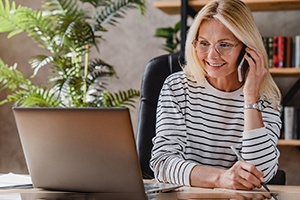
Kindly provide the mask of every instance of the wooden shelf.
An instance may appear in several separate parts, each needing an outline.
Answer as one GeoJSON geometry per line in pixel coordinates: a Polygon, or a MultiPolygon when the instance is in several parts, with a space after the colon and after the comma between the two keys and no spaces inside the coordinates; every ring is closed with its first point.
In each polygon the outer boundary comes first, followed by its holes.
{"type": "Polygon", "coordinates": [[[300,146],[300,140],[286,140],[280,139],[279,141],[278,139],[278,143],[277,146],[300,146]]]}
{"type": "Polygon", "coordinates": [[[294,77],[292,76],[296,77],[300,77],[300,68],[272,68],[271,67],[270,72],[272,75],[273,76],[279,76],[294,77]]]}
{"type": "MultiPolygon", "coordinates": [[[[292,10],[299,10],[300,8],[300,0],[244,0],[244,1],[249,7],[252,11],[273,11],[292,10]]],[[[171,15],[180,13],[181,1],[179,0],[157,0],[153,3],[154,7],[155,7],[166,13],[171,15]]],[[[188,5],[196,11],[199,11],[203,6],[207,4],[211,0],[189,0],[188,5]]]]}

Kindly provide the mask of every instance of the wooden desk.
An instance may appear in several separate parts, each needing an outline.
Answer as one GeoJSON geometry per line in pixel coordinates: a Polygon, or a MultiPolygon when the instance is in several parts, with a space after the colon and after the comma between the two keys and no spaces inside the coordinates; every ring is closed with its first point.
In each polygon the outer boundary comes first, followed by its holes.
{"type": "MultiPolygon", "coordinates": [[[[243,197],[258,197],[259,194],[266,194],[265,190],[245,191],[241,191],[221,189],[210,189],[190,187],[183,187],[174,192],[166,193],[154,194],[148,195],[149,199],[158,200],[165,200],[188,199],[229,199],[234,198],[239,199],[243,199],[243,197]]],[[[48,199],[70,199],[74,200],[79,199],[105,199],[122,200],[129,199],[123,194],[102,194],[92,193],[88,194],[80,193],[60,192],[56,191],[47,191],[39,189],[11,189],[9,190],[0,190],[0,199],[4,199],[4,197],[9,197],[7,199],[20,199],[25,200],[48,199]],[[18,198],[12,198],[14,197],[20,197],[18,198]]],[[[278,193],[279,200],[294,200],[299,199],[300,191],[300,186],[288,186],[268,185],[272,192],[278,193]]]]}
{"type": "MultiPolygon", "coordinates": [[[[218,189],[208,189],[200,188],[182,187],[177,193],[177,199],[199,199],[203,198],[230,199],[259,199],[263,196],[261,195],[265,195],[269,194],[263,189],[261,189],[250,191],[240,191],[236,190],[218,189]]],[[[278,194],[278,198],[281,200],[286,199],[291,200],[289,199],[294,200],[299,199],[300,191],[300,186],[286,186],[272,185],[268,185],[272,193],[278,194]]]]}
{"type": "MultiPolygon", "coordinates": [[[[177,199],[184,199],[182,200],[189,199],[227,199],[262,199],[264,195],[269,195],[266,191],[262,189],[251,191],[242,191],[222,189],[209,189],[201,188],[187,187],[183,187],[175,192],[169,193],[152,195],[150,199],[162,199],[166,200],[177,199]]],[[[300,186],[286,186],[272,185],[268,185],[272,193],[277,194],[278,200],[299,200],[300,190],[300,186]]]]}

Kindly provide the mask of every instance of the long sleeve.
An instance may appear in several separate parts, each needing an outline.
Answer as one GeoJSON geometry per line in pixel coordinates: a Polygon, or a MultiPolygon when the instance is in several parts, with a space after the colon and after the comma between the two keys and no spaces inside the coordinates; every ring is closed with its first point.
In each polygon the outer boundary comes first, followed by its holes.
{"type": "Polygon", "coordinates": [[[174,94],[172,94],[172,90],[170,89],[168,84],[165,84],[162,89],[162,92],[160,96],[157,111],[157,120],[156,127],[157,135],[153,140],[154,146],[151,160],[150,165],[154,172],[157,180],[160,181],[179,184],[189,185],[190,183],[189,176],[192,169],[196,163],[186,161],[184,158],[184,149],[186,145],[186,127],[184,119],[184,114],[180,108],[178,104],[178,100],[174,94]]]}
{"type": "Polygon", "coordinates": [[[264,177],[266,182],[270,181],[273,176],[275,176],[278,169],[278,160],[280,153],[276,146],[280,135],[281,124],[280,113],[279,111],[275,111],[266,101],[263,106],[262,114],[264,123],[264,127],[262,128],[249,131],[243,133],[243,142],[242,146],[241,153],[245,160],[255,165],[259,169],[264,172],[264,177]]]}

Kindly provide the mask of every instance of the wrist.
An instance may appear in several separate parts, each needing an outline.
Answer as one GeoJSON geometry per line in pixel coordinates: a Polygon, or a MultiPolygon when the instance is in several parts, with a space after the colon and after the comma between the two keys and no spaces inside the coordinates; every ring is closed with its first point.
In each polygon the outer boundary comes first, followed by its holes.
{"type": "Polygon", "coordinates": [[[247,97],[245,95],[244,99],[244,103],[247,104],[254,104],[258,102],[258,97],[255,96],[247,97]]]}
{"type": "Polygon", "coordinates": [[[226,171],[221,169],[217,175],[216,178],[215,183],[215,187],[220,188],[225,188],[226,186],[226,184],[225,184],[221,181],[225,178],[223,178],[226,172],[226,171]]]}
{"type": "Polygon", "coordinates": [[[260,102],[258,100],[258,102],[250,104],[244,104],[244,110],[250,109],[254,109],[260,111],[262,111],[262,106],[260,102]]]}
{"type": "Polygon", "coordinates": [[[191,186],[200,187],[205,187],[214,188],[221,187],[222,185],[221,180],[223,179],[221,178],[222,174],[226,171],[223,169],[199,165],[197,165],[192,169],[190,177],[190,184],[191,186]]]}
{"type": "Polygon", "coordinates": [[[259,93],[254,91],[243,91],[244,96],[244,100],[245,104],[247,104],[256,103],[259,99],[259,93]]]}

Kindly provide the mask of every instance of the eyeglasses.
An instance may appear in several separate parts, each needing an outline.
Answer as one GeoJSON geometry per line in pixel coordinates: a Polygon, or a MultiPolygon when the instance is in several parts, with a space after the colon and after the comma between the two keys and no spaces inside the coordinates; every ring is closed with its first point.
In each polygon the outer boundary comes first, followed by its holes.
{"type": "MultiPolygon", "coordinates": [[[[222,56],[225,56],[230,54],[234,48],[240,44],[241,43],[235,44],[236,45],[230,43],[224,42],[219,42],[221,43],[217,43],[214,47],[217,52],[222,56]]],[[[202,41],[194,40],[192,43],[192,44],[197,51],[204,54],[209,52],[211,48],[212,45],[206,41],[202,41]]]]}

